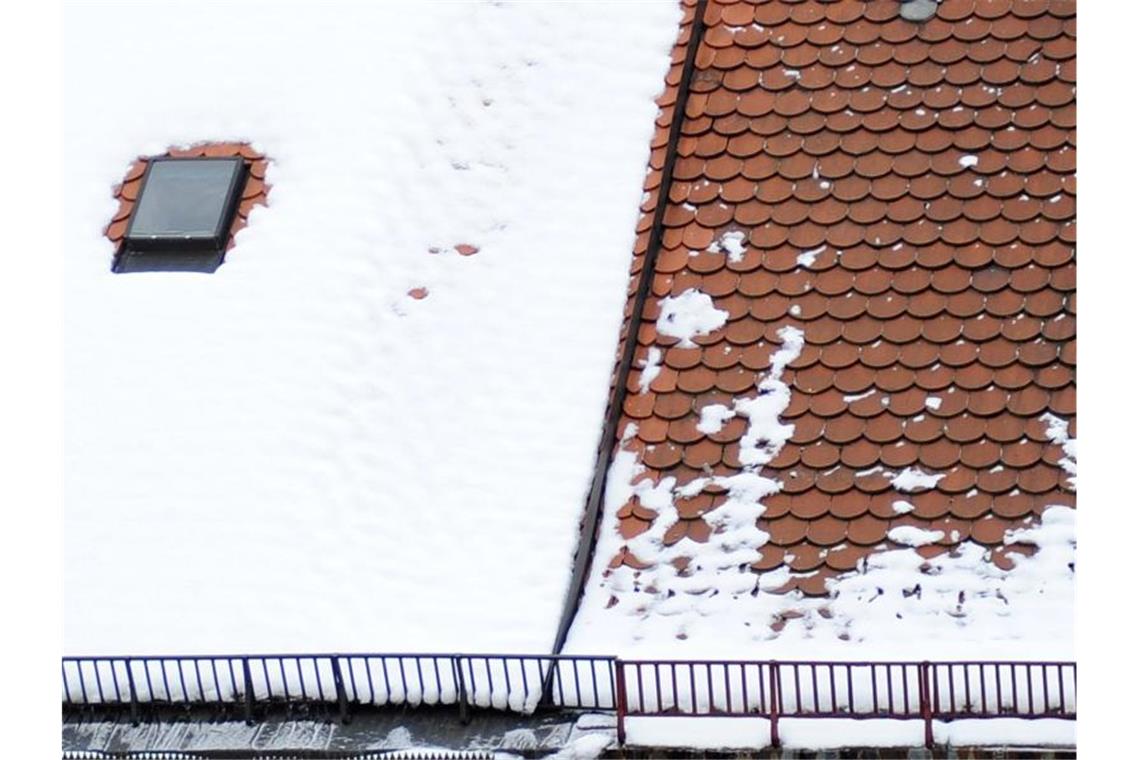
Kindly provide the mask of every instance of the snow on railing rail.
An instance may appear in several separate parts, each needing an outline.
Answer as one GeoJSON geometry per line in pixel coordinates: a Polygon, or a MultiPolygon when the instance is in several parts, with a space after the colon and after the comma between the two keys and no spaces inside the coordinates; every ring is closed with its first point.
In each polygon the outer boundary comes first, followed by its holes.
{"type": "Polygon", "coordinates": [[[214,705],[239,708],[250,723],[258,709],[267,705],[320,702],[338,706],[341,719],[348,722],[353,707],[396,705],[457,705],[462,719],[473,706],[528,714],[540,708],[573,708],[616,713],[619,742],[624,742],[626,717],[705,716],[767,718],[770,722],[773,747],[779,745],[779,718],[920,719],[925,722],[927,746],[933,743],[932,722],[969,718],[1076,718],[1076,664],[1071,662],[887,662],[675,660],[624,660],[611,656],[468,654],[392,654],[95,657],[63,657],[63,701],[65,708],[98,707],[128,708],[136,722],[144,705],[214,705]]]}

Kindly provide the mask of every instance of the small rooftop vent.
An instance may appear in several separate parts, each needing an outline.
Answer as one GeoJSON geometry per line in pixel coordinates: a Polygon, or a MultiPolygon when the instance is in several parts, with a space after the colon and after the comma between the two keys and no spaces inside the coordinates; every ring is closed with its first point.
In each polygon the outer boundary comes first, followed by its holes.
{"type": "Polygon", "coordinates": [[[923,22],[930,19],[936,14],[938,6],[938,0],[901,0],[900,14],[904,19],[914,22],[923,22]]]}
{"type": "Polygon", "coordinates": [[[150,160],[142,180],[139,195],[113,266],[115,273],[150,271],[181,271],[214,272],[222,262],[226,243],[246,178],[246,164],[241,157],[163,157],[150,160]]]}

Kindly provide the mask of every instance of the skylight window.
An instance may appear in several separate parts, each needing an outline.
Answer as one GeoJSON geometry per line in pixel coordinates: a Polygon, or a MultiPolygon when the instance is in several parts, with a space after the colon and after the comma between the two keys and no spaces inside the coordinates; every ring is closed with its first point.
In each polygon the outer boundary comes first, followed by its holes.
{"type": "Polygon", "coordinates": [[[226,243],[247,174],[245,163],[241,158],[185,158],[163,157],[149,161],[129,223],[113,267],[116,273],[148,271],[181,271],[214,272],[222,262],[226,243]]]}

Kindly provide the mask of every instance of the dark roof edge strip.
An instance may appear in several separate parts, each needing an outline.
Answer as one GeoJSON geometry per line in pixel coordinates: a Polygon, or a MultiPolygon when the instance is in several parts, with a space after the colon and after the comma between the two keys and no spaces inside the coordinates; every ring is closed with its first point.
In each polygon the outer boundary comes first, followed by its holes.
{"type": "Polygon", "coordinates": [[[649,294],[664,231],[664,216],[668,206],[679,139],[685,116],[690,82],[695,66],[695,57],[705,30],[704,17],[707,0],[697,0],[670,128],[654,216],[634,303],[625,333],[625,341],[613,388],[606,420],[599,444],[595,468],[583,519],[573,571],[552,649],[553,654],[561,653],[588,579],[604,502],[605,482],[616,446],[617,428],[622,416],[627,384],[638,342],[638,335],[645,303],[649,294]]]}

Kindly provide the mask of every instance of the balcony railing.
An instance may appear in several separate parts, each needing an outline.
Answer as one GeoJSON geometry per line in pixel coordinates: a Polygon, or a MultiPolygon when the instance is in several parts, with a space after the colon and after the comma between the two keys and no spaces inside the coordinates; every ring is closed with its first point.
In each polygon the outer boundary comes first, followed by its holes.
{"type": "Polygon", "coordinates": [[[933,721],[988,718],[1076,718],[1076,664],[1072,662],[862,662],[679,660],[625,660],[610,656],[478,654],[389,654],[97,657],[63,658],[63,702],[65,709],[89,706],[124,708],[138,722],[144,705],[215,706],[239,710],[248,722],[254,722],[260,706],[320,702],[335,708],[341,720],[348,723],[354,710],[367,706],[455,705],[464,721],[473,707],[529,714],[542,709],[570,708],[615,713],[619,744],[624,744],[627,717],[748,717],[769,719],[772,746],[779,746],[780,718],[829,718],[923,720],[926,746],[933,746],[933,721]]]}

